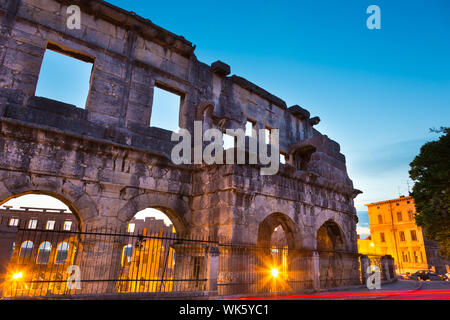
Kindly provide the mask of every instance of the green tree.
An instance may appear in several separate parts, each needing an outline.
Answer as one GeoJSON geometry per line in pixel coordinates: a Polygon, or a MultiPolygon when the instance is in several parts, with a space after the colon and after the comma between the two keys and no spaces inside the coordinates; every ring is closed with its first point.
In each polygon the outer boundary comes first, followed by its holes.
{"type": "Polygon", "coordinates": [[[409,171],[410,177],[415,183],[411,194],[415,201],[417,214],[415,215],[417,225],[422,227],[425,235],[427,239],[437,241],[440,247],[440,254],[450,260],[450,128],[442,128],[439,130],[430,130],[433,132],[443,133],[437,141],[432,141],[427,143],[422,146],[420,152],[410,164],[411,170],[409,171]]]}

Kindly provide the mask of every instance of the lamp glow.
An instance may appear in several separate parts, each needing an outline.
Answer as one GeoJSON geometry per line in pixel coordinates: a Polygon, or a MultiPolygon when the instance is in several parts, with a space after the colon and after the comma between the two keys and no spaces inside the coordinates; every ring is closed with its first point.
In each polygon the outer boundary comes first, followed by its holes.
{"type": "Polygon", "coordinates": [[[17,272],[19,273],[15,273],[12,275],[12,279],[15,280],[21,280],[19,279],[23,278],[23,273],[21,272],[17,272]]]}
{"type": "Polygon", "coordinates": [[[278,269],[274,268],[271,270],[271,273],[272,277],[277,278],[279,274],[279,273],[278,269]]]}

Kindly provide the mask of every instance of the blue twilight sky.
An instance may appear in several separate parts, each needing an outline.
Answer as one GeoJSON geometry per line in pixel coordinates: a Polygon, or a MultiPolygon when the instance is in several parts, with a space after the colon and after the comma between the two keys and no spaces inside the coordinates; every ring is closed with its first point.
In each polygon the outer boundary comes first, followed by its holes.
{"type": "MultiPolygon", "coordinates": [[[[197,46],[195,53],[199,60],[209,64],[219,59],[230,65],[232,73],[243,77],[285,100],[288,106],[298,104],[323,120],[316,128],[341,144],[341,152],[346,156],[349,174],[356,188],[365,192],[356,198],[357,211],[367,211],[363,204],[392,198],[407,193],[408,166],[424,142],[438,138],[429,132],[430,127],[450,126],[450,0],[404,1],[400,0],[292,1],[176,1],[150,1],[110,0],[109,2],[144,17],[176,34],[183,36],[197,46]],[[377,4],[381,10],[381,30],[369,30],[366,26],[367,6],[377,4]]],[[[52,73],[62,74],[61,67],[52,73]]],[[[55,92],[51,83],[47,90],[55,92]]]]}

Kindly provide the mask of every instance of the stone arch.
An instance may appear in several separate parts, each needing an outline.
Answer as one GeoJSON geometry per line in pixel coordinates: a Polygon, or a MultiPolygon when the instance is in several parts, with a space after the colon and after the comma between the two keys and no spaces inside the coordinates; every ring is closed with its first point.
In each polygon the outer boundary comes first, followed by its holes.
{"type": "MultiPolygon", "coordinates": [[[[332,228],[336,231],[336,235],[338,235],[342,240],[342,245],[338,245],[339,250],[343,251],[348,249],[350,242],[348,237],[341,223],[339,223],[339,216],[336,216],[336,212],[328,211],[321,211],[317,216],[315,223],[315,229],[314,238],[317,240],[317,235],[321,227],[325,225],[332,225],[332,228]]],[[[316,249],[317,247],[317,241],[316,242],[316,249]]]]}
{"type": "Polygon", "coordinates": [[[96,204],[86,192],[81,188],[62,178],[41,176],[35,175],[31,176],[21,173],[8,173],[0,172],[0,205],[12,199],[29,194],[36,194],[47,195],[55,198],[67,205],[77,219],[80,230],[84,230],[86,222],[100,215],[98,211],[96,204]]]}
{"type": "Polygon", "coordinates": [[[186,203],[176,195],[158,193],[156,192],[142,194],[132,198],[118,211],[118,218],[123,222],[127,222],[131,220],[137,212],[149,208],[157,209],[167,215],[174,225],[175,228],[178,233],[185,233],[189,231],[189,224],[186,220],[186,217],[190,211],[186,203]]]}
{"type": "Polygon", "coordinates": [[[317,246],[317,250],[325,249],[335,251],[344,251],[346,247],[346,241],[344,233],[339,225],[332,219],[329,219],[323,223],[316,232],[317,246]],[[319,238],[323,239],[327,243],[320,243],[319,238]]]}
{"type": "Polygon", "coordinates": [[[207,100],[198,104],[198,105],[195,112],[195,120],[200,121],[204,120],[205,115],[206,116],[211,118],[214,110],[214,105],[211,101],[207,101],[207,100]]]}
{"type": "Polygon", "coordinates": [[[341,227],[332,219],[328,219],[317,229],[316,236],[316,245],[319,256],[319,273],[320,287],[322,288],[337,287],[343,285],[347,279],[345,279],[345,259],[348,258],[345,252],[346,246],[345,237],[341,227]]]}
{"type": "Polygon", "coordinates": [[[204,131],[212,128],[213,126],[213,121],[214,105],[212,102],[208,101],[202,101],[197,107],[195,111],[195,120],[198,121],[202,121],[203,126],[202,131],[204,131]]]}
{"type": "Polygon", "coordinates": [[[298,230],[293,220],[287,215],[279,212],[276,212],[269,215],[259,224],[258,231],[257,246],[265,248],[270,247],[271,237],[276,227],[281,226],[285,234],[287,243],[289,249],[296,249],[296,242],[295,240],[297,236],[298,230]]]}

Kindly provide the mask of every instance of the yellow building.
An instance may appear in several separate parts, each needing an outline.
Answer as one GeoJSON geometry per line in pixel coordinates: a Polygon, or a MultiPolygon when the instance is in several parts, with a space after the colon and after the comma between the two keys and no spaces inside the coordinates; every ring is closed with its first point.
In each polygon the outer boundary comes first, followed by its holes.
{"type": "Polygon", "coordinates": [[[418,270],[427,270],[432,267],[427,260],[426,242],[423,236],[422,229],[416,225],[414,217],[415,211],[414,199],[411,197],[401,197],[396,199],[367,204],[368,210],[371,236],[369,241],[363,240],[359,240],[361,248],[360,254],[362,252],[385,255],[391,255],[394,259],[397,273],[415,272],[418,270]]]}

